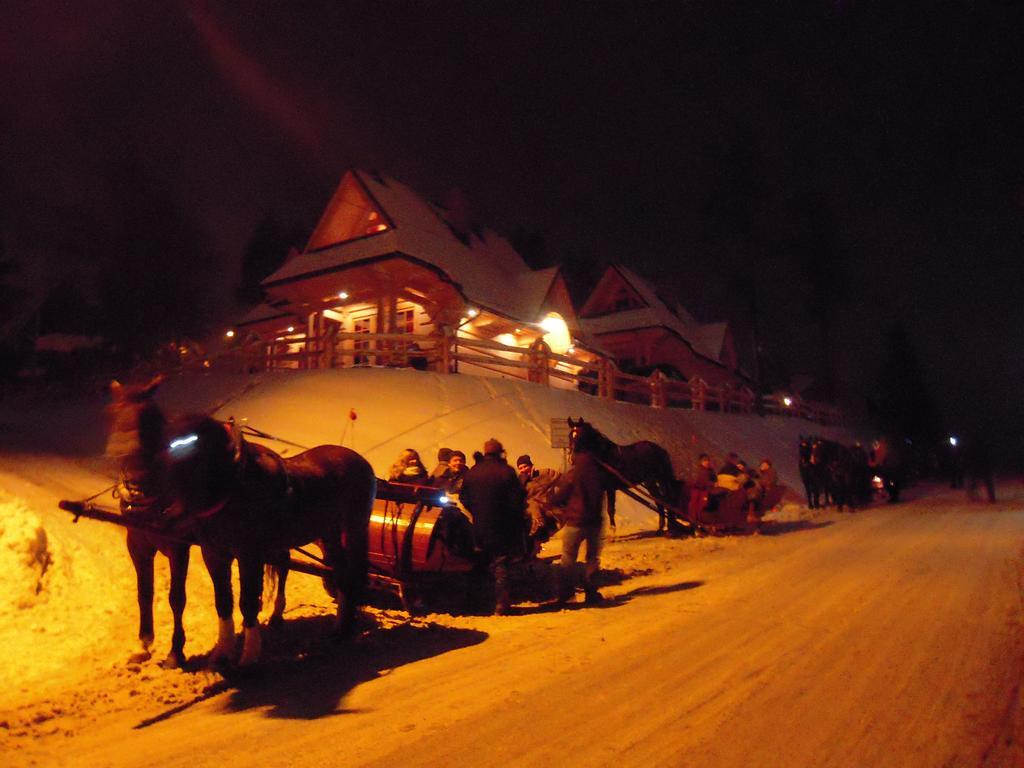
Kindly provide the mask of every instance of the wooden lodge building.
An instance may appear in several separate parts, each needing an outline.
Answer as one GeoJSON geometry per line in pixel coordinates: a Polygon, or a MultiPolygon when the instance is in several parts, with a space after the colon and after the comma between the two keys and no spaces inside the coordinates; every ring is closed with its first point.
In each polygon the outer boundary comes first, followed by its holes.
{"type": "MultiPolygon", "coordinates": [[[[648,283],[623,265],[609,267],[577,316],[559,267],[532,270],[504,238],[469,221],[467,216],[427,201],[402,183],[380,174],[354,169],[346,172],[303,251],[292,250],[284,264],[261,283],[267,301],[253,310],[235,327],[232,345],[248,370],[358,366],[406,366],[443,372],[519,378],[611,398],[653,405],[752,411],[756,399],[738,363],[733,336],[727,323],[700,324],[681,307],[670,309],[648,283]]],[[[788,399],[778,412],[792,412],[788,399]]]]}
{"type": "Polygon", "coordinates": [[[612,355],[620,370],[647,373],[657,369],[674,379],[687,380],[699,378],[712,385],[742,385],[746,377],[740,369],[731,328],[726,322],[700,324],[681,306],[670,309],[650,284],[625,266],[614,265],[607,268],[579,313],[582,329],[612,355]]]}
{"type": "Polygon", "coordinates": [[[261,283],[267,302],[253,310],[236,326],[240,340],[263,345],[269,367],[331,367],[353,365],[411,366],[479,374],[534,378],[540,367],[571,376],[600,356],[581,341],[578,321],[559,267],[532,271],[504,238],[424,199],[402,183],[374,173],[354,169],[346,172],[303,251],[293,251],[283,265],[261,283]]]}

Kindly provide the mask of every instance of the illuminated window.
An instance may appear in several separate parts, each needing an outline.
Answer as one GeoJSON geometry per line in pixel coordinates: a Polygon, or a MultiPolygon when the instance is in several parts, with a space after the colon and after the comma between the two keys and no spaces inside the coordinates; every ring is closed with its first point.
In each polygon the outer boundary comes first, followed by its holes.
{"type": "Polygon", "coordinates": [[[385,231],[389,228],[352,174],[346,175],[324,213],[307,246],[307,250],[314,250],[385,231]]]}
{"type": "Polygon", "coordinates": [[[621,311],[631,309],[640,308],[645,305],[638,298],[635,293],[624,286],[616,290],[612,298],[612,306],[614,311],[621,311]]]}
{"type": "Polygon", "coordinates": [[[396,311],[396,332],[410,334],[415,332],[415,309],[406,309],[396,311]]]}

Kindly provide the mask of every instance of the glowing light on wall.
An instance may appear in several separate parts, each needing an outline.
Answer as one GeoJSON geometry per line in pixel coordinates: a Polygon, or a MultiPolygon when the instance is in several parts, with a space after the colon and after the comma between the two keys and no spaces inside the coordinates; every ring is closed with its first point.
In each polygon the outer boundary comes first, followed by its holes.
{"type": "Polygon", "coordinates": [[[558,313],[552,312],[545,316],[540,323],[541,328],[545,331],[544,340],[555,354],[564,354],[572,345],[572,339],[568,328],[563,318],[558,313]]]}
{"type": "Polygon", "coordinates": [[[497,336],[495,340],[499,343],[503,344],[507,346],[517,346],[517,340],[513,334],[509,333],[504,333],[497,336]]]}
{"type": "Polygon", "coordinates": [[[294,326],[288,326],[287,331],[289,333],[293,333],[295,329],[294,330],[294,326]]]}
{"type": "Polygon", "coordinates": [[[784,406],[789,407],[791,406],[793,402],[791,398],[787,396],[783,398],[783,402],[784,406]]]}
{"type": "Polygon", "coordinates": [[[479,311],[475,308],[469,308],[467,312],[467,316],[470,318],[476,318],[479,313],[479,311]]]}
{"type": "Polygon", "coordinates": [[[349,298],[349,294],[345,291],[341,291],[338,295],[338,299],[345,300],[349,298]]]}
{"type": "Polygon", "coordinates": [[[235,331],[233,330],[228,330],[225,335],[228,338],[233,338],[235,335],[235,331]]]}

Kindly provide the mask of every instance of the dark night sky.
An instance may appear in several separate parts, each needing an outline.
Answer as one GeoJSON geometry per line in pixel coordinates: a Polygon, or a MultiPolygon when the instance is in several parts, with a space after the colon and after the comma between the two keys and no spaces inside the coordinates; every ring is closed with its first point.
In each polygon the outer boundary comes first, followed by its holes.
{"type": "Polygon", "coordinates": [[[268,214],[309,231],[347,165],[378,169],[441,201],[456,186],[464,191],[482,222],[507,234],[521,227],[542,234],[552,257],[627,262],[671,291],[705,321],[730,313],[730,275],[754,277],[766,349],[795,368],[814,370],[816,346],[800,297],[805,288],[793,254],[821,249],[838,256],[837,361],[843,382],[860,383],[876,363],[884,329],[898,315],[907,325],[933,392],[953,421],[969,414],[1024,413],[1024,61],[1024,4],[1013,2],[942,5],[842,2],[767,3],[683,2],[274,2],[87,0],[56,2],[9,0],[0,11],[2,221],[8,252],[38,278],[79,273],[83,281],[151,237],[179,255],[160,263],[195,275],[226,265],[210,296],[234,281],[241,252],[257,225],[268,214]]]}

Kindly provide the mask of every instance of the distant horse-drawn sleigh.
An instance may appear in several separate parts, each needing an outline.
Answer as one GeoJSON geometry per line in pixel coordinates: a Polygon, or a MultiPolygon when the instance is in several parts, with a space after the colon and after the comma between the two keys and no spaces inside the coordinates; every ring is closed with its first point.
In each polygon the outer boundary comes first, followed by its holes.
{"type": "Polygon", "coordinates": [[[695,487],[675,477],[671,459],[666,449],[656,443],[644,440],[624,445],[617,444],[584,419],[573,420],[569,418],[570,452],[589,452],[595,457],[602,471],[610,526],[615,527],[615,493],[621,492],[658,514],[658,532],[676,536],[694,534],[699,535],[760,530],[762,516],[781,502],[786,489],[780,485],[756,494],[745,488],[725,493],[695,487]]]}

